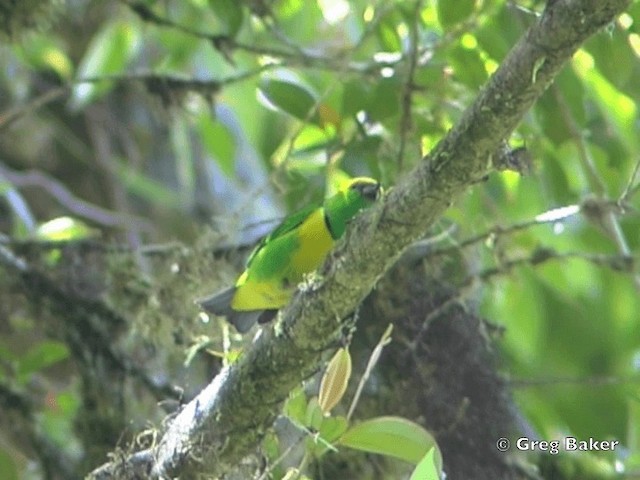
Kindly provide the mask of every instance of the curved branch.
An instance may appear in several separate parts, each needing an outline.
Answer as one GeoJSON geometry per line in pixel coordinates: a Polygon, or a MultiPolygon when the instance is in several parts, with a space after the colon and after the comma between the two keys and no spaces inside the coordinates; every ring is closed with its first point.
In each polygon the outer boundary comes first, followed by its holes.
{"type": "Polygon", "coordinates": [[[493,170],[492,159],[528,110],[547,88],[563,66],[586,39],[612,20],[629,4],[629,0],[550,0],[544,13],[519,41],[458,123],[424,160],[387,195],[383,202],[359,217],[351,226],[344,241],[334,250],[321,270],[320,278],[310,282],[283,311],[275,327],[264,329],[251,347],[237,363],[224,369],[206,388],[172,420],[157,446],[136,456],[106,465],[93,472],[92,478],[134,478],[142,473],[152,478],[180,476],[189,479],[202,469],[214,475],[225,471],[253,450],[278,413],[279,406],[290,390],[319,368],[323,350],[330,348],[353,311],[385,271],[390,268],[404,249],[424,233],[455,199],[493,170]]]}

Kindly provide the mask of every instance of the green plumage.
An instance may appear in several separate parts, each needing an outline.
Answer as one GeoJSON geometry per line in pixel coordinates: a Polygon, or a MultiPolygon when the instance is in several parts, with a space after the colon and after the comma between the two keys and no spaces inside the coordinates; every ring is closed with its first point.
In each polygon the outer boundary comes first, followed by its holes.
{"type": "Polygon", "coordinates": [[[351,180],[334,195],[326,199],[321,206],[309,206],[289,216],[270,234],[261,241],[248,258],[246,268],[234,285],[198,302],[205,311],[217,315],[224,316],[242,333],[248,331],[254,323],[268,321],[274,316],[276,311],[287,303],[305,274],[313,271],[319,267],[337,239],[342,236],[350,219],[379,198],[382,190],[378,182],[368,177],[358,177],[351,180]]]}

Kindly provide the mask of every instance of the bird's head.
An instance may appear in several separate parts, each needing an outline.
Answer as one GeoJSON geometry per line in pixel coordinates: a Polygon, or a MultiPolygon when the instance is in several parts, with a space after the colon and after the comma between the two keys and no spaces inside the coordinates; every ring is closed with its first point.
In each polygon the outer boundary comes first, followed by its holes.
{"type": "Polygon", "coordinates": [[[332,235],[334,239],[340,238],[344,233],[347,224],[359,211],[368,207],[380,198],[383,194],[383,190],[380,184],[377,180],[367,177],[355,177],[345,182],[336,194],[326,199],[324,203],[325,215],[332,235]]]}

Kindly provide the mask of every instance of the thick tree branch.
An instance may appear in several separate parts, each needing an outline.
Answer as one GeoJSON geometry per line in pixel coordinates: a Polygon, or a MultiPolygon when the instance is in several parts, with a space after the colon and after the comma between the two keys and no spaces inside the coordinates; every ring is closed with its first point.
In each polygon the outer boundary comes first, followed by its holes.
{"type": "Polygon", "coordinates": [[[629,4],[629,0],[551,0],[544,13],[515,46],[459,122],[413,172],[389,192],[384,202],[361,216],[351,225],[346,240],[333,252],[321,271],[321,277],[309,282],[303,294],[297,294],[274,328],[265,328],[252,346],[237,363],[223,370],[201,394],[183,409],[170,424],[157,446],[151,449],[106,465],[93,473],[93,478],[192,477],[195,472],[204,470],[215,475],[225,471],[252,450],[275,418],[288,392],[319,367],[322,354],[336,339],[349,316],[384,272],[390,268],[404,249],[423,234],[455,199],[493,170],[492,158],[528,110],[551,83],[562,67],[585,40],[615,18],[629,4]]]}

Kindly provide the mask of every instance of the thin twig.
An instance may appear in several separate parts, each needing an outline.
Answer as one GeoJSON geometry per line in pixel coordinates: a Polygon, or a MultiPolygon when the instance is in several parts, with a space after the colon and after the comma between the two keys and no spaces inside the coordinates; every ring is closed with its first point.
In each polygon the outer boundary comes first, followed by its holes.
{"type": "Polygon", "coordinates": [[[357,405],[363,389],[372,372],[379,360],[383,349],[387,345],[391,342],[391,334],[393,330],[393,324],[389,324],[373,351],[370,357],[364,372],[361,378],[348,411],[346,418],[349,420],[354,412],[357,405]]]}
{"type": "Polygon", "coordinates": [[[640,188],[640,183],[634,186],[637,177],[640,170],[640,156],[636,163],[632,173],[617,203],[624,208],[624,204],[628,202],[631,198],[634,193],[640,188]]]}
{"type": "Polygon", "coordinates": [[[0,115],[0,130],[6,129],[14,122],[21,118],[58,99],[64,95],[69,91],[69,86],[61,86],[48,91],[33,99],[26,105],[17,106],[0,115]]]}
{"type": "MultiPolygon", "coordinates": [[[[591,187],[599,198],[608,200],[608,196],[605,185],[598,171],[593,158],[575,119],[571,113],[565,98],[561,95],[558,87],[554,85],[552,88],[562,117],[570,132],[577,147],[580,160],[589,181],[591,187]]],[[[615,211],[611,209],[605,209],[600,212],[599,218],[596,219],[598,223],[603,229],[605,234],[611,238],[616,245],[618,250],[622,255],[628,256],[632,253],[615,211]]],[[[634,274],[633,279],[636,288],[640,293],[640,274],[634,274]]],[[[634,172],[631,181],[636,176],[634,172]]]]}
{"type": "Polygon", "coordinates": [[[402,170],[407,140],[409,134],[412,127],[412,100],[414,88],[414,77],[418,60],[419,45],[418,30],[418,25],[420,21],[420,17],[419,13],[422,5],[422,0],[416,0],[413,9],[413,21],[409,26],[409,39],[408,68],[406,80],[403,89],[401,103],[402,113],[399,128],[399,137],[400,135],[398,154],[398,171],[402,170]]]}
{"type": "Polygon", "coordinates": [[[35,170],[20,172],[12,170],[0,163],[0,175],[6,178],[9,182],[17,187],[38,187],[44,190],[61,205],[68,209],[71,213],[105,226],[128,229],[135,225],[146,231],[154,230],[152,224],[142,217],[110,211],[81,199],[72,194],[62,183],[42,172],[35,170]]]}

